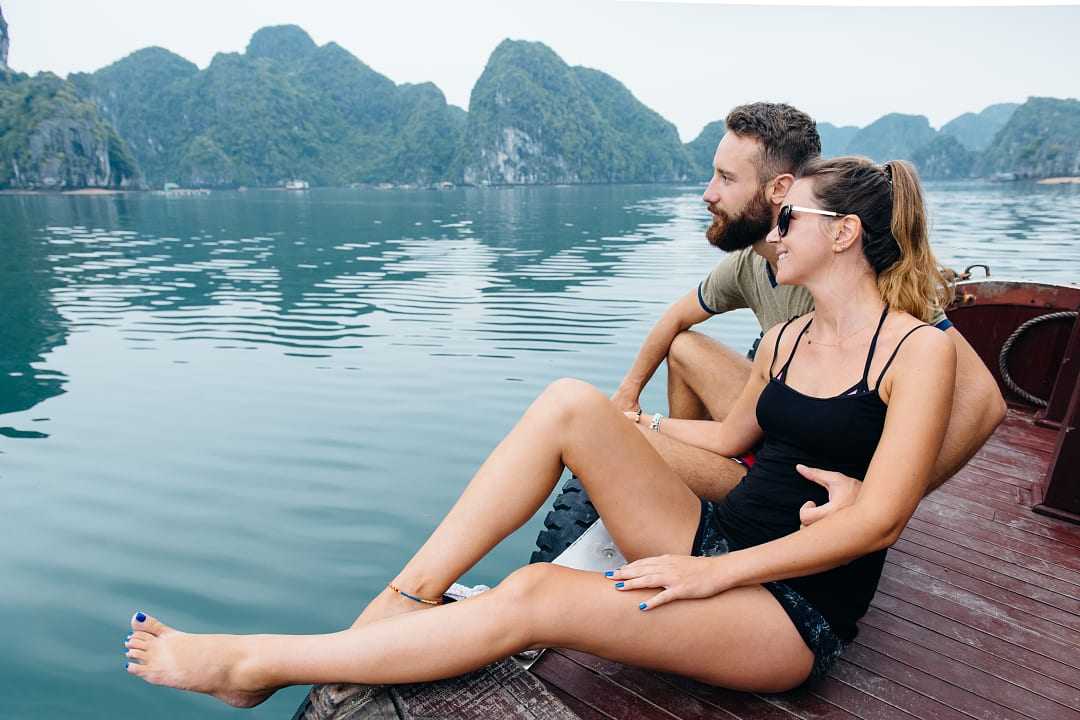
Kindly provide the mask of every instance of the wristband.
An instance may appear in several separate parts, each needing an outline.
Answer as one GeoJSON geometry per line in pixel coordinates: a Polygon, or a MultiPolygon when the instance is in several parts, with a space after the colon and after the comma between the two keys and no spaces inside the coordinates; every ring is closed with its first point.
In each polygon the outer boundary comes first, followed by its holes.
{"type": "Polygon", "coordinates": [[[660,432],[660,425],[661,421],[664,416],[660,413],[656,413],[653,417],[650,426],[651,430],[658,433],[660,432]]]}

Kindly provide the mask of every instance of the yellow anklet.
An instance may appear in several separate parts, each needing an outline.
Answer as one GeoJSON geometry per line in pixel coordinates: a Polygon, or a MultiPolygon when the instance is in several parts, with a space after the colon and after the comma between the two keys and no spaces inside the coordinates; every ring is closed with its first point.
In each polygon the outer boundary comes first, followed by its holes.
{"type": "Polygon", "coordinates": [[[441,597],[437,600],[432,600],[419,597],[401,590],[392,583],[391,582],[388,586],[391,590],[411,600],[428,605],[440,605],[444,603],[441,597]]]}

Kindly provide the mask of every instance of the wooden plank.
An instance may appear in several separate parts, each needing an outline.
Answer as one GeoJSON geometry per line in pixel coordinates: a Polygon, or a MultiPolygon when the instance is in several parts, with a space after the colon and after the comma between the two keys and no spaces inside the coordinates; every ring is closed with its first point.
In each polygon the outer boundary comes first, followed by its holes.
{"type": "Polygon", "coordinates": [[[1011,439],[1004,435],[996,432],[988,438],[980,452],[989,447],[1000,452],[1009,452],[1024,457],[1027,461],[1037,464],[1048,463],[1053,453],[1048,452],[1042,447],[1033,447],[1018,439],[1011,439]]]}
{"type": "Polygon", "coordinates": [[[1022,714],[941,679],[932,674],[910,666],[856,642],[845,650],[845,656],[848,661],[870,671],[887,677],[891,680],[953,709],[981,720],[1031,720],[1022,714]]]}
{"type": "Polygon", "coordinates": [[[1080,656],[1075,646],[1045,635],[1035,630],[1015,623],[1010,620],[973,610],[963,603],[904,585],[884,577],[879,585],[878,594],[884,594],[905,600],[974,629],[978,630],[1080,670],[1080,656]]]}
{"type": "Polygon", "coordinates": [[[1043,453],[1022,449],[1010,444],[995,442],[986,442],[975,456],[1006,468],[1012,468],[1019,465],[1037,472],[1044,469],[1049,460],[1043,453]]]}
{"type": "Polygon", "coordinates": [[[922,559],[937,565],[982,581],[1023,595],[1029,598],[1074,615],[1080,601],[1057,593],[1038,585],[1034,585],[1011,576],[965,561],[935,550],[902,539],[891,548],[887,557],[889,561],[900,562],[900,557],[913,557],[922,559]],[[894,552],[898,557],[894,558],[894,552]]]}
{"type": "Polygon", "coordinates": [[[996,543],[1003,544],[1008,542],[1014,550],[1072,569],[1080,573],[1080,555],[1058,542],[995,522],[974,516],[946,506],[931,504],[919,505],[914,516],[922,520],[945,528],[958,529],[963,528],[966,533],[973,534],[977,532],[986,539],[996,538],[996,543]]]}
{"type": "MultiPolygon", "coordinates": [[[[815,693],[832,704],[845,710],[863,720],[915,720],[922,717],[913,715],[886,701],[855,686],[842,681],[834,676],[835,672],[814,684],[813,688],[815,693]]],[[[939,720],[940,714],[935,714],[926,719],[939,720]]]]}
{"type": "Polygon", "coordinates": [[[883,701],[920,720],[971,720],[970,716],[963,713],[911,689],[886,677],[848,661],[842,656],[831,672],[830,677],[883,701]]]}
{"type": "MultiPolygon", "coordinates": [[[[717,707],[703,701],[677,688],[653,672],[584,653],[560,648],[559,653],[566,656],[580,665],[603,676],[614,683],[645,698],[669,713],[684,720],[705,720],[717,717],[717,707]]],[[[724,717],[738,718],[739,716],[721,710],[724,717]]]]}
{"type": "Polygon", "coordinates": [[[959,487],[975,491],[987,497],[992,497],[998,500],[1015,506],[1018,498],[1016,485],[1011,483],[1000,483],[996,477],[989,474],[984,474],[969,464],[964,470],[946,482],[944,487],[959,487]]]}
{"type": "Polygon", "coordinates": [[[920,558],[899,552],[889,552],[888,557],[888,564],[932,578],[973,593],[992,602],[1012,608],[1056,624],[1069,631],[1073,637],[1080,639],[1080,617],[1070,609],[1063,609],[1047,604],[1042,603],[1025,594],[1006,589],[920,558]]]}
{"type": "Polygon", "coordinates": [[[584,701],[577,698],[571,694],[549,683],[545,683],[548,690],[557,697],[581,720],[616,720],[611,716],[606,714],[589,705],[584,701]]]}
{"type": "Polygon", "coordinates": [[[1030,522],[1039,523],[1052,528],[1059,527],[1066,524],[1061,521],[1032,513],[1023,503],[1018,501],[1004,502],[994,499],[990,499],[974,490],[969,490],[952,484],[951,480],[928,497],[936,499],[943,495],[959,498],[982,505],[986,507],[1011,513],[1016,513],[1026,517],[1030,522]]]}
{"type": "Polygon", "coordinates": [[[923,627],[876,608],[872,608],[860,622],[860,626],[871,627],[898,637],[916,646],[934,651],[953,660],[984,671],[994,676],[1000,682],[1010,683],[1069,708],[1080,708],[1080,689],[1057,681],[1043,674],[1016,664],[1011,658],[998,656],[934,632],[929,632],[923,627]]]}
{"type": "Polygon", "coordinates": [[[1067,627],[1006,605],[995,602],[976,593],[920,573],[914,572],[894,564],[887,564],[882,576],[883,580],[913,588],[962,605],[972,611],[1010,622],[1018,626],[1035,632],[1048,639],[1053,639],[1075,647],[1080,656],[1080,634],[1075,627],[1067,627]]]}
{"type": "Polygon", "coordinates": [[[873,608],[909,621],[928,632],[931,631],[995,655],[1009,658],[1016,664],[1044,675],[1062,683],[1080,689],[1080,673],[1078,669],[1034,651],[931,611],[911,602],[879,592],[874,599],[873,608]]]}
{"type": "Polygon", "coordinates": [[[672,720],[677,717],[665,711],[640,696],[625,689],[596,673],[583,667],[561,653],[547,651],[531,669],[533,673],[547,682],[578,698],[590,706],[608,715],[615,720],[672,720]]]}
{"type": "Polygon", "coordinates": [[[1021,487],[1029,488],[1040,481],[1042,477],[1041,469],[1024,462],[1022,457],[1017,457],[1008,462],[994,460],[979,453],[969,461],[968,466],[998,479],[1000,482],[1014,484],[1021,487]]]}
{"type": "MultiPolygon", "coordinates": [[[[660,676],[676,687],[716,707],[745,720],[793,720],[806,717],[805,714],[791,713],[778,705],[768,702],[759,696],[748,693],[743,693],[704,684],[676,675],[662,674],[660,676]]],[[[850,720],[853,716],[835,707],[836,715],[830,716],[839,719],[850,720]]]]}
{"type": "Polygon", "coordinates": [[[1003,510],[995,510],[993,519],[1014,528],[1028,532],[1080,550],[1080,527],[1034,514],[1027,515],[1003,510]]]}
{"type": "Polygon", "coordinates": [[[982,669],[952,660],[947,656],[924,647],[915,645],[887,632],[867,626],[856,641],[856,645],[862,645],[915,669],[960,688],[969,689],[971,693],[996,705],[1013,710],[1020,716],[1026,715],[1034,720],[1080,720],[1080,711],[1039,695],[1011,682],[1004,682],[982,669]]]}
{"type": "Polygon", "coordinates": [[[913,517],[907,527],[969,549],[975,550],[1007,562],[1071,584],[1080,589],[1080,573],[1052,562],[1024,552],[1028,547],[1023,543],[1007,539],[1003,540],[994,534],[975,530],[962,533],[937,525],[925,522],[913,517]]]}
{"type": "Polygon", "coordinates": [[[981,502],[978,502],[946,492],[935,492],[922,500],[919,504],[936,503],[957,509],[974,516],[993,520],[996,509],[981,502]]]}

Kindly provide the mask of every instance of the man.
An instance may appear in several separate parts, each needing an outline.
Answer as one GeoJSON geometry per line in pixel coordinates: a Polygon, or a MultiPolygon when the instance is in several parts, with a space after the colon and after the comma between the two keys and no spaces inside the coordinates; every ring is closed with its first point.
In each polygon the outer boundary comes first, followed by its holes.
{"type": "MultiPolygon", "coordinates": [[[[820,153],[820,140],[813,119],[789,105],[758,102],[733,109],[726,119],[727,131],[715,151],[713,176],[702,197],[714,219],[705,234],[711,244],[729,253],[697,288],[670,306],[651,331],[611,401],[624,412],[640,412],[639,395],[661,362],[667,359],[669,413],[675,418],[723,420],[750,377],[751,362],[739,353],[689,328],[719,313],[748,306],[755,314],[763,330],[814,309],[809,292],[800,287],[775,284],[776,249],[764,239],[777,222],[778,213],[801,165],[820,153]]],[[[1005,404],[990,371],[942,312],[931,322],[948,334],[955,344],[957,357],[956,382],[951,418],[934,471],[928,494],[964,466],[1004,418],[1005,404]]],[[[650,429],[650,423],[640,423],[639,428],[673,468],[700,497],[720,498],[738,483],[747,469],[742,463],[672,439],[650,429]]],[[[861,482],[838,473],[812,468],[799,472],[829,489],[830,502],[818,508],[809,503],[800,512],[804,525],[854,500],[861,482]]]]}

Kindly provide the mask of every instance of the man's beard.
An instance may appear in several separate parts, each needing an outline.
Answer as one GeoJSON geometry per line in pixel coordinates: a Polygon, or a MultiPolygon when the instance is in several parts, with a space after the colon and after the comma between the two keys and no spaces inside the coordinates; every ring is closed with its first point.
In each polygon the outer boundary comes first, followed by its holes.
{"type": "Polygon", "coordinates": [[[737,251],[750,246],[766,237],[772,227],[772,213],[770,205],[762,189],[748,203],[741,213],[734,218],[718,208],[711,208],[716,211],[712,222],[706,231],[706,237],[710,244],[727,252],[737,251]]]}

